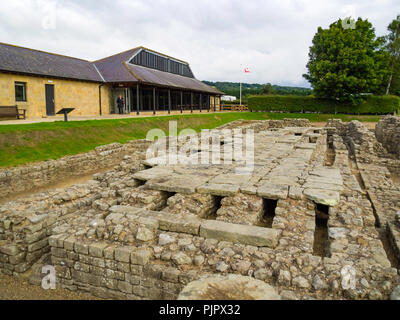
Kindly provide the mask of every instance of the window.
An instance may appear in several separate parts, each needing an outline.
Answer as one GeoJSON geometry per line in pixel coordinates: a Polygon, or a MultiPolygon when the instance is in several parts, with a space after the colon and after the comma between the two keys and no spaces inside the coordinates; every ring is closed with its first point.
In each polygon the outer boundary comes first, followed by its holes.
{"type": "Polygon", "coordinates": [[[155,69],[166,72],[182,75],[187,77],[194,78],[194,76],[191,71],[188,65],[182,63],[177,61],[172,60],[169,58],[154,54],[150,52],[143,50],[134,57],[130,62],[130,63],[146,67],[155,69]]]}
{"type": "Polygon", "coordinates": [[[18,102],[25,102],[27,101],[26,96],[26,83],[22,82],[15,82],[15,100],[18,102]]]}

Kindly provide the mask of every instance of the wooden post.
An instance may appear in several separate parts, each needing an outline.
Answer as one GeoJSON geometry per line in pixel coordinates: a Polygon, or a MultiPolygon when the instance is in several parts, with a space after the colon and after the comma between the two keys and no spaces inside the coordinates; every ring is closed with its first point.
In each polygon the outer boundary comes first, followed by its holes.
{"type": "Polygon", "coordinates": [[[181,91],[181,101],[180,110],[182,114],[183,112],[183,91],[181,91]]]}
{"type": "Polygon", "coordinates": [[[207,104],[208,112],[210,112],[210,95],[207,95],[207,104]]]}
{"type": "Polygon", "coordinates": [[[190,103],[191,113],[193,113],[193,94],[191,91],[191,98],[190,103]]]}
{"type": "Polygon", "coordinates": [[[139,108],[140,101],[140,97],[139,97],[140,95],[139,84],[137,84],[137,91],[136,89],[137,93],[137,115],[141,114],[140,113],[140,106],[139,108]]]}
{"type": "Polygon", "coordinates": [[[169,88],[168,90],[168,114],[172,113],[171,112],[171,93],[169,88]]]}
{"type": "Polygon", "coordinates": [[[216,112],[216,96],[213,96],[213,102],[214,112],[216,112]]]}
{"type": "Polygon", "coordinates": [[[199,108],[201,114],[202,111],[202,94],[200,93],[199,99],[200,103],[199,108]]]}
{"type": "Polygon", "coordinates": [[[156,89],[157,88],[153,87],[153,115],[157,114],[156,113],[156,89]]]}

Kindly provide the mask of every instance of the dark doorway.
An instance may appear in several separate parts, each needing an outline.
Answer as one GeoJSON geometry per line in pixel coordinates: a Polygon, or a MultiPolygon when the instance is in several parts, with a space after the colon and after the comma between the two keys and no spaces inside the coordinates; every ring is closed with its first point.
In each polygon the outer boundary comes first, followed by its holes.
{"type": "Polygon", "coordinates": [[[47,116],[54,116],[55,114],[54,92],[54,85],[45,84],[46,104],[46,112],[47,116]]]}
{"type": "Polygon", "coordinates": [[[278,200],[268,199],[263,198],[263,211],[262,222],[262,226],[268,228],[272,228],[273,220],[275,216],[275,212],[277,205],[278,200]]]}

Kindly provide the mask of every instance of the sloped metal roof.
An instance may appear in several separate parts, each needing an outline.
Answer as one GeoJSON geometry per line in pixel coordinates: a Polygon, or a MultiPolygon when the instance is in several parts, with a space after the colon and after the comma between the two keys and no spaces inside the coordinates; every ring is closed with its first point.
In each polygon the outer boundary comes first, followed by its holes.
{"type": "Polygon", "coordinates": [[[91,62],[84,60],[27,48],[1,43],[0,44],[0,71],[42,76],[46,76],[97,82],[115,83],[124,82],[141,83],[145,84],[179,89],[190,90],[213,94],[222,95],[223,93],[216,89],[205,84],[197,79],[136,65],[129,63],[132,57],[141,50],[157,52],[143,47],[134,48],[97,61],[91,62]]]}
{"type": "Polygon", "coordinates": [[[102,78],[92,63],[85,60],[69,57],[21,47],[2,43],[0,43],[0,71],[15,72],[34,75],[45,76],[49,76],[72,79],[99,82],[103,82],[102,78]]]}
{"type": "Polygon", "coordinates": [[[142,49],[160,54],[160,53],[154,51],[143,47],[138,47],[113,56],[96,61],[94,63],[104,78],[106,82],[110,82],[114,83],[121,82],[137,82],[145,84],[168,87],[179,89],[191,90],[213,94],[222,95],[223,93],[212,87],[211,87],[196,79],[141,66],[129,63],[132,57],[142,49]]]}
{"type": "Polygon", "coordinates": [[[139,80],[133,76],[131,72],[125,67],[123,63],[131,58],[135,54],[141,49],[139,48],[135,48],[100,60],[93,62],[103,77],[105,82],[136,82],[139,80]]]}
{"type": "Polygon", "coordinates": [[[138,79],[142,83],[175,88],[180,89],[185,89],[204,92],[215,94],[223,94],[216,89],[205,84],[197,79],[183,76],[167,72],[165,72],[128,63],[124,63],[125,67],[130,70],[134,77],[138,79]]]}

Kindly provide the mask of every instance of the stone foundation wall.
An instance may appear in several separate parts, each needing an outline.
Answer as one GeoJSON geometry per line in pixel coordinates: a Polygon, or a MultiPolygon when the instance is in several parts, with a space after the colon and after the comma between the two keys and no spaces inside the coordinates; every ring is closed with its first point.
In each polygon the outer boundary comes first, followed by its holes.
{"type": "Polygon", "coordinates": [[[74,241],[67,239],[63,240],[62,237],[54,236],[50,238],[52,264],[55,266],[58,283],[67,289],[85,291],[102,298],[115,299],[167,299],[176,299],[179,293],[187,283],[196,279],[192,272],[182,272],[175,268],[171,267],[164,268],[160,265],[149,263],[153,258],[153,250],[124,246],[114,246],[103,242],[99,242],[87,244],[78,240],[74,241]]]}
{"type": "Polygon", "coordinates": [[[375,132],[377,140],[382,143],[385,148],[391,153],[395,154],[399,159],[400,155],[400,117],[392,116],[382,117],[377,125],[375,132]]]}
{"type": "Polygon", "coordinates": [[[298,119],[286,118],[283,120],[239,120],[228,123],[218,128],[219,129],[231,129],[238,128],[253,129],[256,133],[264,130],[273,129],[282,129],[288,127],[311,127],[311,122],[307,119],[298,119]]]}
{"type": "MultiPolygon", "coordinates": [[[[65,231],[65,223],[71,220],[82,212],[93,208],[101,212],[116,204],[115,192],[109,191],[104,191],[104,185],[99,181],[92,180],[83,185],[74,185],[64,190],[60,190],[40,193],[21,200],[8,202],[0,207],[0,272],[11,275],[25,272],[46,253],[50,251],[49,242],[49,236],[65,231]]],[[[123,180],[123,176],[132,171],[134,172],[143,168],[140,163],[142,156],[133,154],[126,157],[117,168],[109,173],[121,177],[121,182],[132,186],[136,186],[134,181],[123,180]]]]}
{"type": "Polygon", "coordinates": [[[90,152],[61,158],[57,160],[53,160],[7,169],[0,169],[0,199],[14,193],[28,191],[38,187],[42,187],[55,182],[61,181],[66,178],[74,176],[86,175],[97,170],[111,167],[120,163],[124,156],[133,152],[146,150],[150,143],[149,141],[141,140],[135,140],[124,144],[114,143],[109,145],[101,146],[90,152]]]}

